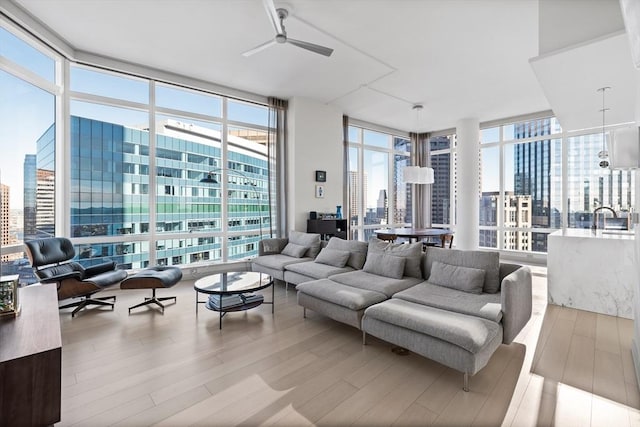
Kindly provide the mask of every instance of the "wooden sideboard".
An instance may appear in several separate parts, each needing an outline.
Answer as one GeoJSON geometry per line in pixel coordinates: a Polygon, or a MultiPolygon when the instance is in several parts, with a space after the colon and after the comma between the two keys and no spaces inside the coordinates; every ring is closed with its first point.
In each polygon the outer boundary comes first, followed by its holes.
{"type": "Polygon", "coordinates": [[[321,234],[321,240],[328,240],[332,237],[338,237],[342,239],[347,239],[347,219],[307,219],[307,233],[316,233],[321,234]]]}
{"type": "Polygon", "coordinates": [[[14,318],[0,319],[0,426],[38,426],[51,425],[60,421],[61,403],[61,357],[62,347],[56,285],[51,284],[20,287],[21,312],[14,318]]]}

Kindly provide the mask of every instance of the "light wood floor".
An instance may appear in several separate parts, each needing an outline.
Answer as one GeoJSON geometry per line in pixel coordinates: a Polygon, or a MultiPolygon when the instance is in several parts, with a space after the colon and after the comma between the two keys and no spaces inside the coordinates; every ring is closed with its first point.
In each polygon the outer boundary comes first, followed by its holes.
{"type": "Polygon", "coordinates": [[[268,304],[244,313],[232,313],[223,319],[223,331],[218,330],[218,315],[201,307],[196,317],[192,281],[184,281],[169,290],[159,291],[159,295],[178,295],[177,305],[168,305],[164,314],[144,307],[128,315],[127,307],[141,301],[149,293],[136,290],[112,291],[118,298],[115,311],[96,309],[83,312],[72,319],[68,312],[61,312],[63,344],[63,384],[62,425],[181,426],[185,425],[306,426],[446,425],[509,426],[557,425],[566,426],[640,426],[640,398],[631,360],[632,321],[547,305],[545,268],[534,268],[534,316],[514,344],[500,347],[486,367],[470,379],[471,392],[462,392],[462,374],[414,354],[400,356],[390,352],[392,346],[370,336],[367,346],[361,346],[361,332],[311,312],[305,320],[297,303],[295,289],[276,288],[276,313],[268,304]]]}

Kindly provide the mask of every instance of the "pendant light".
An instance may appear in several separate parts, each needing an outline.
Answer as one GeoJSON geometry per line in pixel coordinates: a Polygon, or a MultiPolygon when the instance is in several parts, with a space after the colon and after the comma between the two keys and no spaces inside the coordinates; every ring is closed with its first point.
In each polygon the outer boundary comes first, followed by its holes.
{"type": "Polygon", "coordinates": [[[600,110],[602,113],[602,150],[597,154],[600,160],[599,165],[602,168],[608,168],[610,163],[608,159],[609,155],[606,146],[605,120],[605,114],[609,109],[605,107],[605,94],[606,90],[611,89],[611,87],[602,87],[597,90],[598,92],[602,92],[602,109],[600,110]]]}

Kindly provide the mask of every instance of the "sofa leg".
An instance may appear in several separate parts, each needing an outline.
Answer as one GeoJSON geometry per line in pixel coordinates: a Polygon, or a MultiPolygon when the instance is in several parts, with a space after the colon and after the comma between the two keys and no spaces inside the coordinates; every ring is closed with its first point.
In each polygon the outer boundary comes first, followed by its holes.
{"type": "Polygon", "coordinates": [[[463,376],[463,391],[468,392],[469,390],[469,376],[467,372],[465,372],[463,376]]]}
{"type": "Polygon", "coordinates": [[[366,345],[366,333],[363,329],[362,334],[362,344],[365,345],[366,345]]]}
{"type": "Polygon", "coordinates": [[[306,307],[303,307],[303,318],[306,318],[306,307]]]}

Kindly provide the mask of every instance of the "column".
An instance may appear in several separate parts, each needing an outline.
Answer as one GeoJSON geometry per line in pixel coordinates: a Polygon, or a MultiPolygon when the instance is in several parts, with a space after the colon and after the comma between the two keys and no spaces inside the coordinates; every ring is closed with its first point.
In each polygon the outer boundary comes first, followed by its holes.
{"type": "Polygon", "coordinates": [[[456,126],[457,140],[457,223],[455,235],[455,242],[458,249],[468,250],[477,249],[479,245],[479,198],[480,184],[479,175],[480,159],[479,155],[480,141],[479,120],[473,118],[459,120],[456,126]]]}

